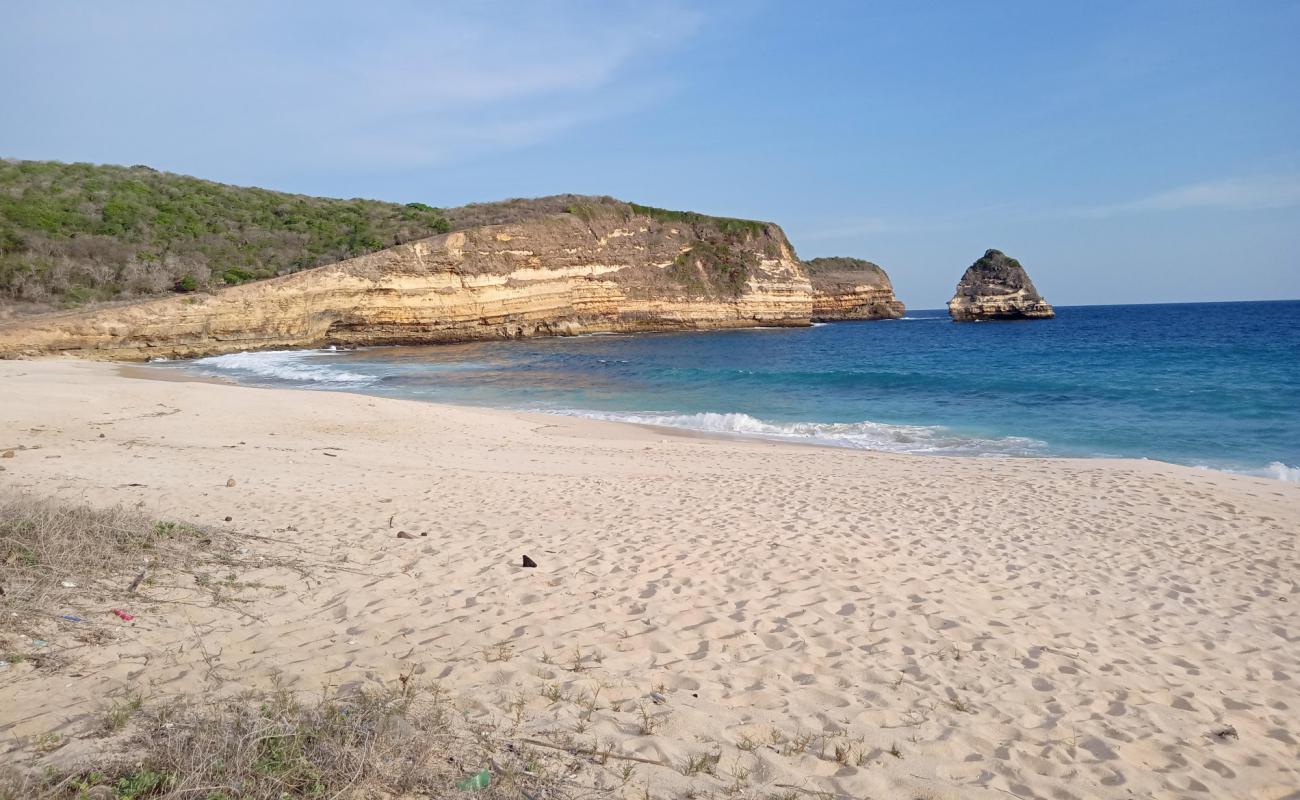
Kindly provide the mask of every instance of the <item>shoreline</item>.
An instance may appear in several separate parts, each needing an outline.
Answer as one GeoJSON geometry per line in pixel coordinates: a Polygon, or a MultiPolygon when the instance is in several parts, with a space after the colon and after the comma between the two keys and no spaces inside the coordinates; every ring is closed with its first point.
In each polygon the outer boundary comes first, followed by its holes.
{"type": "MultiPolygon", "coordinates": [[[[578,419],[593,423],[632,426],[668,436],[715,441],[746,442],[760,442],[884,455],[927,458],[990,460],[1010,459],[1130,463],[1150,463],[1227,475],[1297,484],[1300,480],[1259,473],[1277,466],[1284,472],[1292,472],[1298,468],[1279,462],[1272,462],[1258,467],[1234,469],[1187,464],[1146,457],[1102,456],[1080,455],[984,454],[910,453],[848,446],[810,439],[803,441],[767,434],[703,430],[684,426],[662,425],[646,422],[606,419],[588,415],[595,412],[565,413],[462,404],[390,396],[349,389],[322,389],[292,386],[254,386],[219,376],[209,376],[127,362],[83,362],[108,364],[117,368],[119,374],[134,379],[185,382],[214,383],[251,389],[262,389],[302,392],[323,392],[389,400],[409,401],[440,407],[471,409],[512,414],[537,415],[544,418],[578,419]]],[[[592,336],[618,334],[583,334],[592,336]]],[[[728,412],[713,412],[722,415],[728,412]]]]}
{"type": "MultiPolygon", "coordinates": [[[[785,785],[845,796],[983,797],[994,789],[1029,797],[1217,796],[1282,798],[1300,782],[1300,747],[1288,718],[1299,705],[1300,485],[1140,460],[919,456],[761,440],[675,436],[641,425],[352,394],[127,377],[101,361],[0,361],[0,446],[22,448],[0,462],[0,494],[141,510],[153,518],[237,532],[251,548],[217,577],[241,593],[238,605],[169,603],[166,581],[90,611],[97,639],[80,645],[53,607],[47,646],[70,659],[65,673],[16,662],[0,675],[0,754],[13,763],[72,758],[109,746],[94,730],[106,699],[140,691],[149,706],[180,697],[221,698],[280,685],[293,692],[390,687],[404,674],[446,691],[462,715],[542,741],[574,741],[640,760],[634,789],[659,797],[722,791],[741,780],[758,797],[785,785]],[[718,757],[713,773],[682,769],[702,753],[718,757]],[[64,744],[47,755],[36,746],[53,734],[64,744]],[[106,612],[124,606],[136,617],[128,624],[106,612]],[[1209,735],[1230,725],[1232,740],[1209,735]]],[[[11,637],[5,652],[41,652],[11,637]]]]}

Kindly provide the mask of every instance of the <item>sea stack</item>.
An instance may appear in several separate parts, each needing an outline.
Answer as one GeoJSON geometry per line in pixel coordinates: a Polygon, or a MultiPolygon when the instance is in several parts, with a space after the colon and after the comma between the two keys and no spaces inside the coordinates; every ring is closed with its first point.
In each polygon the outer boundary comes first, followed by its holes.
{"type": "Polygon", "coordinates": [[[1021,264],[1016,260],[995,249],[990,249],[968,268],[957,286],[955,294],[948,304],[950,315],[954,321],[1046,319],[1054,317],[1054,309],[1040,295],[1021,264]]]}

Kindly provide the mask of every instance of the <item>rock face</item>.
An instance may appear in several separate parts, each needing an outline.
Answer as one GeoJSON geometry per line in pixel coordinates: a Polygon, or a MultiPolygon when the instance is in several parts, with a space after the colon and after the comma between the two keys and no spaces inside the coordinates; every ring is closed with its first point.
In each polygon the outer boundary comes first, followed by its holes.
{"type": "Polygon", "coordinates": [[[474,227],[413,242],[343,262],[209,294],[193,293],[90,311],[58,313],[0,323],[0,358],[63,354],[87,358],[135,360],[194,357],[256,349],[429,343],[599,332],[809,325],[812,319],[864,318],[864,307],[884,307],[893,299],[888,280],[863,272],[864,282],[817,280],[826,293],[816,297],[808,271],[776,224],[714,218],[593,198],[531,219],[474,227]]]}
{"type": "Polygon", "coordinates": [[[827,257],[805,261],[804,266],[808,273],[813,287],[812,321],[891,319],[902,317],[905,311],[904,305],[895,297],[890,279],[883,269],[872,262],[848,257],[827,257]]]}
{"type": "Polygon", "coordinates": [[[1039,294],[1021,264],[998,250],[990,249],[978,260],[968,268],[957,286],[955,294],[948,304],[950,315],[954,321],[1041,319],[1054,317],[1054,310],[1039,294]]]}

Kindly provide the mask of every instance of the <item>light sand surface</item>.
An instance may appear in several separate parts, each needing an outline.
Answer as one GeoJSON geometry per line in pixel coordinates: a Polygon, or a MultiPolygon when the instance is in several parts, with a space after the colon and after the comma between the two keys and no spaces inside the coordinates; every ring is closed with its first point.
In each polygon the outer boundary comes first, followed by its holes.
{"type": "Polygon", "coordinates": [[[131,379],[105,364],[0,361],[0,447],[28,446],[1,464],[0,487],[99,505],[139,504],[155,516],[266,535],[268,552],[336,566],[264,594],[238,613],[195,606],[144,603],[130,626],[104,615],[116,639],[77,651],[77,677],[53,677],[20,664],[0,674],[0,752],[24,757],[23,738],[56,731],[76,740],[106,696],[132,685],[154,702],[172,695],[268,687],[276,674],[297,690],[390,683],[408,667],[449,689],[472,716],[522,719],[522,735],[568,732],[578,741],[679,766],[696,753],[721,753],[716,777],[638,764],[633,794],[672,797],[742,785],[755,796],[782,793],[782,785],[844,797],[1199,798],[1300,797],[1300,485],[1136,461],[990,460],[897,456],[759,442],[694,440],[627,425],[335,394],[131,379]],[[657,718],[657,730],[643,734],[639,706],[657,718]],[[579,700],[599,694],[588,720],[579,700]],[[1210,735],[1231,724],[1238,739],[1210,735]],[[397,529],[428,537],[395,539],[397,529]],[[540,567],[519,567],[526,552],[540,567]]]}

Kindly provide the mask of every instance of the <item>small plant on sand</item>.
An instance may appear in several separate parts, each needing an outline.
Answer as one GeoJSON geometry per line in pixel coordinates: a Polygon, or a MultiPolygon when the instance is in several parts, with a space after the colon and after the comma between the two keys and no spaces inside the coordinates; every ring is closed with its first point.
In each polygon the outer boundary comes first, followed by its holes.
{"type": "Polygon", "coordinates": [[[33,748],[39,753],[47,753],[57,749],[63,745],[65,741],[61,735],[53,732],[49,732],[35,737],[32,741],[33,748]]]}
{"type": "Polygon", "coordinates": [[[584,672],[586,668],[584,662],[584,657],[579,646],[575,644],[572,656],[572,662],[569,671],[576,673],[584,672]]]}
{"type": "Polygon", "coordinates": [[[893,743],[890,748],[887,752],[892,756],[898,759],[903,759],[903,754],[897,743],[893,743]]]}
{"type": "Polygon", "coordinates": [[[114,733],[123,729],[131,719],[143,706],[143,696],[137,692],[130,692],[125,697],[112,703],[105,712],[101,724],[101,728],[104,733],[114,733]]]}
{"type": "Polygon", "coordinates": [[[792,738],[787,742],[783,751],[784,755],[801,755],[808,751],[808,750],[816,738],[814,734],[800,731],[792,738]]]}
{"type": "Polygon", "coordinates": [[[721,753],[699,752],[688,756],[686,763],[682,767],[682,774],[689,777],[701,774],[716,775],[716,770],[721,758],[721,753]]]}
{"type": "Polygon", "coordinates": [[[513,659],[513,645],[507,642],[503,642],[488,647],[482,648],[481,653],[485,661],[490,663],[497,662],[505,662],[513,659]]]}
{"type": "Polygon", "coordinates": [[[638,732],[642,735],[653,735],[659,727],[661,721],[659,717],[652,713],[644,703],[638,703],[639,721],[638,732]]]}
{"type": "Polygon", "coordinates": [[[634,764],[624,764],[620,771],[620,778],[623,786],[625,787],[635,778],[636,768],[634,764]]]}
{"type": "Polygon", "coordinates": [[[724,791],[730,796],[738,796],[744,793],[749,784],[752,771],[738,756],[732,764],[729,770],[731,778],[730,782],[724,791]]]}
{"type": "Polygon", "coordinates": [[[595,685],[590,694],[584,693],[575,700],[579,708],[580,718],[586,721],[590,720],[598,708],[598,699],[604,685],[599,683],[595,685]]]}

